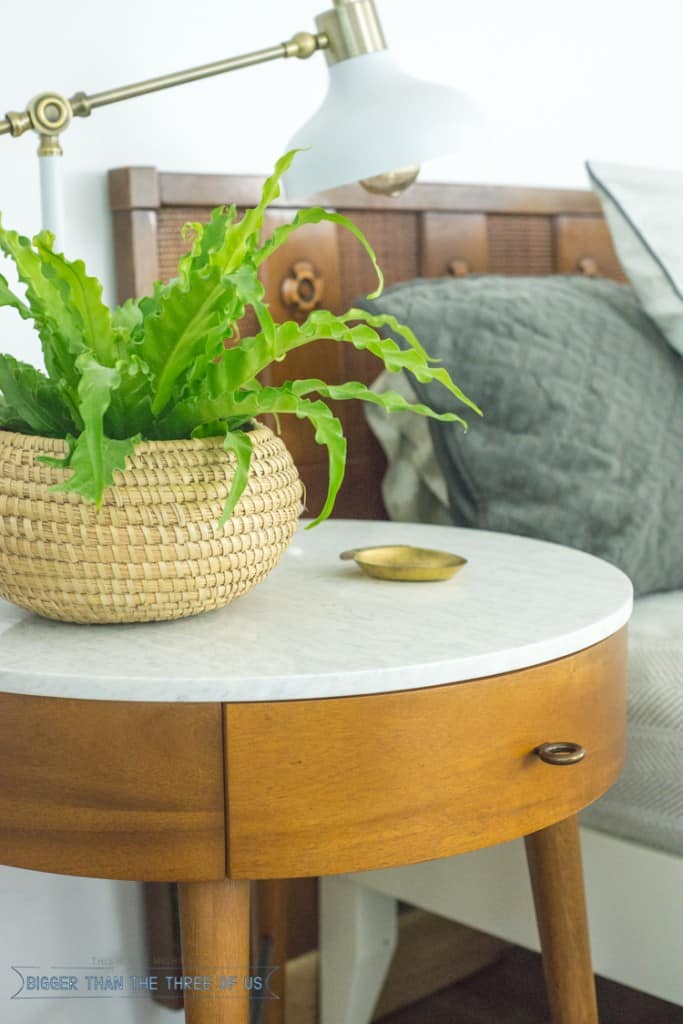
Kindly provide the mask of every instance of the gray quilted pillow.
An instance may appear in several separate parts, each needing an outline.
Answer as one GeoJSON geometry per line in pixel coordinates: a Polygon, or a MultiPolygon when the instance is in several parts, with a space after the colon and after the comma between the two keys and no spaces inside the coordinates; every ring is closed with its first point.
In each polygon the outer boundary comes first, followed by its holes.
{"type": "MultiPolygon", "coordinates": [[[[568,277],[512,278],[484,276],[461,279],[418,280],[395,286],[378,299],[359,303],[374,312],[389,312],[412,327],[432,356],[439,357],[461,386],[484,410],[484,419],[465,412],[471,426],[467,434],[453,424],[430,423],[437,458],[446,479],[454,524],[533,536],[585,550],[616,564],[631,577],[637,594],[683,588],[683,363],[640,307],[632,289],[612,282],[568,277]]],[[[440,411],[464,411],[440,385],[422,385],[410,379],[418,397],[440,411]]]]}

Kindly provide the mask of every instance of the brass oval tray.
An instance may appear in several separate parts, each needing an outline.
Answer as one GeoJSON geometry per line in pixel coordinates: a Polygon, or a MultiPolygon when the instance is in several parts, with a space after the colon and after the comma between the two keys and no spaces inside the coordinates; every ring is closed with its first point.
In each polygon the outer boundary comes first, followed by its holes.
{"type": "Polygon", "coordinates": [[[375,578],[398,581],[432,581],[445,580],[454,576],[468,561],[462,557],[449,552],[406,545],[383,546],[351,549],[340,554],[341,560],[354,560],[367,575],[375,578]]]}

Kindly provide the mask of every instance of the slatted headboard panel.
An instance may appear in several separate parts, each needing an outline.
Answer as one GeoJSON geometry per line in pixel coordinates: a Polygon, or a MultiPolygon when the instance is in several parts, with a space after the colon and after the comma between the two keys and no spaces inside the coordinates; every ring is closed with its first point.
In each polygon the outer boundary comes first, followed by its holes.
{"type": "MultiPolygon", "coordinates": [[[[364,231],[375,248],[388,285],[413,278],[488,273],[516,275],[589,274],[625,280],[596,198],[586,191],[419,184],[394,200],[369,195],[356,185],[313,197],[310,204],[329,206],[351,216],[364,231]]],[[[180,236],[185,221],[205,220],[214,206],[235,202],[241,210],[257,203],[263,179],[257,177],[160,173],[154,168],[129,167],[110,171],[110,199],[113,216],[119,301],[149,292],[154,281],[172,278],[178,259],[187,247],[180,236]]],[[[270,307],[279,319],[302,317],[314,302],[339,313],[374,286],[373,271],[361,247],[349,233],[329,223],[306,227],[290,239],[265,266],[262,274],[270,307]]],[[[340,403],[337,409],[349,440],[348,472],[334,512],[340,517],[384,518],[380,486],[386,462],[367,426],[358,403],[340,403]]],[[[377,360],[346,345],[322,342],[293,353],[275,368],[270,383],[298,376],[371,381],[378,373],[377,360]]],[[[314,443],[312,431],[283,417],[283,434],[306,484],[308,509],[319,510],[326,490],[327,472],[325,452],[314,443]]],[[[270,208],[265,232],[292,218],[296,205],[281,198],[270,208]]]]}

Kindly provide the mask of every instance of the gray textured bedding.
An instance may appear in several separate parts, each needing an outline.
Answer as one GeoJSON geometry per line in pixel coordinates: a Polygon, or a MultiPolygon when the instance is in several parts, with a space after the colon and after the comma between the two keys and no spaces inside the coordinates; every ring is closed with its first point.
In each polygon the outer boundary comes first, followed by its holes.
{"type": "Polygon", "coordinates": [[[627,761],[621,777],[607,794],[583,812],[581,819],[583,824],[683,856],[683,590],[670,593],[653,595],[636,600],[629,628],[627,711],[627,761]]]}
{"type": "MultiPolygon", "coordinates": [[[[468,434],[452,424],[429,421],[434,450],[447,488],[451,519],[458,525],[529,535],[582,549],[614,563],[631,577],[637,595],[683,588],[683,362],[641,308],[631,288],[608,281],[567,277],[513,278],[483,276],[461,279],[416,280],[392,287],[377,300],[358,303],[371,311],[390,313],[409,326],[484,411],[483,420],[470,413],[468,434]]],[[[409,378],[419,400],[440,411],[466,412],[457,400],[438,385],[426,385],[409,378]]]]}

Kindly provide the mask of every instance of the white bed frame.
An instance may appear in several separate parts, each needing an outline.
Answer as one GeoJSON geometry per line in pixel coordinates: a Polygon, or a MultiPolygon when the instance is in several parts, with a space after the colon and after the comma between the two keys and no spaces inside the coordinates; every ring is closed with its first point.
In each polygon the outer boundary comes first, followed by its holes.
{"type": "MultiPolygon", "coordinates": [[[[321,879],[321,1024],[369,1024],[395,948],[398,899],[533,950],[540,949],[522,840],[466,854],[411,866],[321,879]]],[[[683,1006],[683,859],[632,842],[582,827],[582,846],[594,968],[602,976],[683,1006]]]]}

